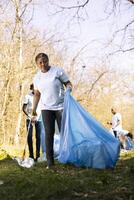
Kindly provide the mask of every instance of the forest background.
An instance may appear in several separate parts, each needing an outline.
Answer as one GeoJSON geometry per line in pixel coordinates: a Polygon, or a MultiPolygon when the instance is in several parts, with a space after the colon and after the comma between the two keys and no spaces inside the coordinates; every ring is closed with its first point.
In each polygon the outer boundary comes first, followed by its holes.
{"type": "Polygon", "coordinates": [[[133,104],[134,98],[134,70],[133,66],[134,48],[134,0],[109,0],[101,1],[77,0],[73,1],[55,0],[1,0],[0,5],[0,97],[0,125],[0,144],[7,148],[11,145],[17,145],[24,144],[26,135],[25,118],[22,109],[23,98],[27,94],[34,75],[37,71],[34,59],[37,53],[44,52],[48,54],[50,59],[50,64],[58,65],[64,68],[68,74],[74,86],[72,94],[78,102],[109,130],[107,123],[111,118],[111,114],[110,110],[112,106],[116,106],[123,117],[123,128],[134,133],[134,123],[133,119],[134,113],[134,108],[133,104]]]}

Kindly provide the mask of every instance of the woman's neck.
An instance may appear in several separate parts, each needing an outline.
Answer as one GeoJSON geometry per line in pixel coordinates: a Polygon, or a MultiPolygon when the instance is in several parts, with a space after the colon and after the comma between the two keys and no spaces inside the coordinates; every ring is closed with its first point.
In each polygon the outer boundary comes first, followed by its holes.
{"type": "Polygon", "coordinates": [[[52,66],[48,66],[42,70],[40,71],[43,73],[45,73],[49,71],[51,67],[52,66]]]}

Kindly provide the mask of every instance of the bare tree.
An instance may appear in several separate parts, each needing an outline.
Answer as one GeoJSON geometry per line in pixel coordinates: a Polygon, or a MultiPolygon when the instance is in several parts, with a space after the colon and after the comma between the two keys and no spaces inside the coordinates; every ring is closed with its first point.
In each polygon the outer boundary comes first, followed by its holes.
{"type": "MultiPolygon", "coordinates": [[[[62,13],[63,14],[65,15],[67,13],[69,21],[69,24],[76,20],[79,24],[80,20],[84,20],[87,16],[88,19],[88,16],[87,7],[89,11],[90,10],[89,5],[90,7],[91,1],[89,0],[70,1],[72,0],[66,1],[68,2],[57,0],[59,1],[51,1],[49,2],[54,8],[53,15],[62,13]]],[[[113,43],[118,39],[116,38],[120,38],[120,44],[116,45],[116,49],[113,53],[125,52],[132,51],[134,50],[134,18],[130,18],[126,24],[119,27],[120,28],[116,27],[116,29],[111,40],[113,43]]],[[[116,19],[118,15],[123,15],[123,12],[130,12],[130,13],[134,11],[134,1],[132,0],[111,0],[113,1],[107,0],[104,5],[104,12],[106,16],[105,20],[109,19],[109,18],[114,16],[114,19],[116,19]]],[[[94,4],[96,3],[98,2],[94,2],[94,4]]],[[[101,18],[100,16],[100,20],[101,22],[101,18]]]]}
{"type": "Polygon", "coordinates": [[[5,133],[6,129],[5,125],[5,121],[7,121],[7,109],[9,105],[9,96],[11,96],[11,92],[13,85],[14,79],[16,80],[16,84],[15,88],[16,88],[18,92],[17,91],[18,98],[16,95],[16,109],[18,112],[18,117],[16,120],[16,131],[15,135],[16,143],[18,143],[19,142],[20,130],[22,114],[22,101],[24,88],[23,86],[23,82],[22,77],[23,79],[24,63],[24,41],[25,31],[24,29],[25,17],[27,13],[28,6],[30,6],[32,2],[32,0],[7,0],[1,2],[1,11],[2,9],[3,18],[1,18],[3,29],[3,34],[1,38],[3,41],[1,39],[1,45],[6,39],[6,45],[5,45],[3,50],[5,50],[0,54],[6,58],[4,58],[5,62],[1,63],[2,67],[6,66],[5,70],[6,70],[4,84],[3,97],[4,95],[3,101],[2,112],[1,116],[2,124],[2,130],[4,137],[4,143],[5,141],[5,133]],[[7,11],[10,9],[13,15],[12,14],[13,17],[9,19],[5,18],[4,15],[8,12],[10,16],[10,13],[7,11]],[[8,38],[4,38],[6,33],[7,37],[8,38]],[[10,75],[14,73],[13,77],[10,75]]]}
{"type": "Polygon", "coordinates": [[[15,22],[14,29],[12,35],[12,39],[15,43],[16,45],[18,42],[18,65],[17,69],[18,75],[18,80],[17,80],[19,95],[19,102],[18,117],[16,127],[16,131],[15,140],[17,144],[19,141],[20,130],[22,118],[22,101],[24,88],[23,87],[22,81],[23,63],[23,43],[24,25],[24,18],[28,7],[32,2],[32,0],[26,0],[28,1],[22,0],[11,0],[12,4],[13,4],[13,8],[15,12],[15,22]]]}

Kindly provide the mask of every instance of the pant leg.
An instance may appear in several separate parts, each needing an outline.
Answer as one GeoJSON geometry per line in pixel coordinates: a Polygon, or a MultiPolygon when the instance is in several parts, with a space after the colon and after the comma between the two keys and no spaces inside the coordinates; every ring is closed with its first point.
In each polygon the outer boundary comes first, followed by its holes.
{"type": "Polygon", "coordinates": [[[35,123],[35,127],[36,141],[36,160],[39,156],[40,158],[40,143],[41,129],[41,121],[36,121],[35,123]]]}
{"type": "Polygon", "coordinates": [[[46,152],[45,138],[45,130],[42,120],[41,123],[41,143],[42,153],[46,152]]]}
{"type": "Polygon", "coordinates": [[[113,131],[114,134],[117,139],[117,131],[113,131]]]}
{"type": "Polygon", "coordinates": [[[50,110],[42,110],[42,116],[43,122],[45,129],[45,138],[46,150],[46,154],[47,162],[49,166],[54,164],[54,153],[53,146],[54,140],[55,124],[55,112],[50,110]]]}
{"type": "Polygon", "coordinates": [[[59,110],[55,111],[55,114],[58,127],[60,133],[61,128],[61,124],[62,114],[63,110],[59,110]]]}
{"type": "Polygon", "coordinates": [[[27,138],[29,151],[29,157],[34,158],[33,149],[33,143],[32,136],[33,130],[33,126],[28,118],[26,121],[26,123],[28,134],[27,138]]]}

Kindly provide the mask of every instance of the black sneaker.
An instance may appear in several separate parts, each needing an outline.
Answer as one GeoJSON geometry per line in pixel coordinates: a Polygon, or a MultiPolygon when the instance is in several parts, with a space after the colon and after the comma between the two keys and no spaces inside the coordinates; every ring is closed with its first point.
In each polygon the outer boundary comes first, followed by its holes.
{"type": "Polygon", "coordinates": [[[36,162],[37,162],[39,157],[37,157],[33,160],[36,162]]]}
{"type": "Polygon", "coordinates": [[[29,158],[34,159],[34,157],[33,156],[29,156],[29,158]]]}

